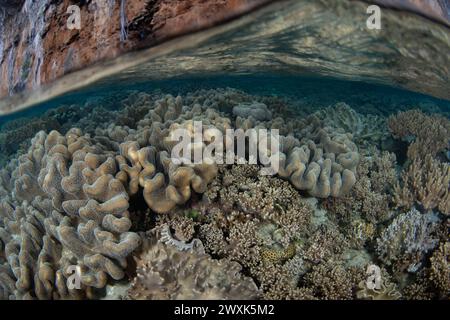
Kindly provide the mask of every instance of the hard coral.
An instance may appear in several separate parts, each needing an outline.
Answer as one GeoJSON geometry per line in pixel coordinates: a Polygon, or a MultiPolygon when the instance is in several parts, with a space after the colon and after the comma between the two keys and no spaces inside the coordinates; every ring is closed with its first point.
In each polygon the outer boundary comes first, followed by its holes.
{"type": "Polygon", "coordinates": [[[414,139],[414,142],[409,146],[408,155],[410,159],[423,158],[428,155],[433,156],[449,147],[450,127],[450,121],[446,118],[436,115],[427,115],[418,110],[409,110],[411,111],[400,112],[396,115],[389,118],[388,123],[389,128],[394,137],[404,139],[414,139]]]}
{"type": "Polygon", "coordinates": [[[258,175],[259,168],[255,165],[235,165],[230,167],[224,166],[219,166],[219,174],[211,184],[210,188],[205,194],[205,203],[199,205],[200,210],[208,221],[199,228],[200,236],[208,251],[220,257],[240,262],[258,282],[266,297],[281,299],[309,297],[309,291],[298,288],[296,279],[305,269],[303,259],[298,254],[296,242],[307,233],[312,209],[310,205],[303,201],[296,190],[287,182],[279,178],[258,175]]]}
{"type": "Polygon", "coordinates": [[[301,197],[295,189],[287,182],[275,177],[262,176],[258,174],[259,168],[254,165],[234,165],[229,168],[225,166],[219,167],[219,175],[211,184],[210,189],[204,194],[209,203],[208,207],[212,207],[219,206],[220,210],[217,216],[224,216],[225,222],[220,224],[226,227],[237,221],[245,222],[250,220],[271,222],[277,226],[276,229],[280,229],[278,233],[282,235],[279,240],[286,248],[297,235],[305,231],[309,222],[312,210],[310,206],[301,197]]]}
{"type": "Polygon", "coordinates": [[[442,297],[450,298],[450,252],[450,242],[443,242],[435,251],[430,259],[431,264],[429,277],[434,285],[438,290],[441,294],[442,297]]]}
{"type": "Polygon", "coordinates": [[[311,288],[315,296],[321,299],[340,300],[352,299],[354,295],[354,289],[364,275],[359,269],[345,269],[342,265],[334,263],[325,263],[317,265],[312,268],[312,271],[306,274],[303,280],[304,284],[308,287],[311,288]]]}
{"type": "Polygon", "coordinates": [[[392,265],[395,271],[407,271],[413,273],[418,271],[423,265],[424,255],[437,246],[438,240],[433,237],[433,233],[437,230],[439,219],[434,213],[422,214],[414,208],[408,212],[400,215],[394,219],[391,223],[381,234],[377,241],[377,252],[380,259],[388,265],[392,265]]]}
{"type": "Polygon", "coordinates": [[[443,163],[427,155],[424,159],[416,158],[402,174],[402,184],[398,183],[395,187],[394,199],[398,207],[402,207],[411,208],[415,202],[428,211],[437,208],[442,214],[450,215],[450,193],[449,189],[450,179],[450,165],[447,163],[443,163]]]}
{"type": "Polygon", "coordinates": [[[343,224],[348,225],[355,221],[363,219],[368,223],[375,224],[388,220],[392,216],[393,212],[392,208],[391,193],[395,182],[397,181],[395,167],[395,155],[385,152],[380,155],[374,154],[370,157],[363,157],[357,167],[358,179],[353,188],[352,194],[339,198],[329,198],[323,204],[330,212],[334,213],[343,224]]]}

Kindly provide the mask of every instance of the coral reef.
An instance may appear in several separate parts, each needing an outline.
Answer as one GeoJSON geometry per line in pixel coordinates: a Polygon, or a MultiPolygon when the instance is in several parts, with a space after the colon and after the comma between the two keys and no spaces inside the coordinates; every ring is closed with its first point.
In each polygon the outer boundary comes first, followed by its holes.
{"type": "MultiPolygon", "coordinates": [[[[389,127],[394,136],[412,141],[400,180],[396,154],[382,149],[382,142],[386,138],[385,117],[360,114],[342,102],[317,112],[314,108],[298,111],[294,101],[273,96],[263,97],[228,88],[196,91],[176,96],[159,92],[130,92],[113,98],[89,100],[83,106],[69,105],[48,111],[28,122],[19,120],[5,124],[0,135],[14,138],[5,142],[6,161],[0,172],[0,299],[258,299],[445,299],[449,294],[448,260],[449,166],[444,157],[448,141],[448,120],[416,111],[406,111],[390,118],[389,127]],[[272,175],[260,174],[269,167],[259,158],[233,156],[233,165],[218,161],[227,152],[215,149],[199,164],[195,158],[197,152],[203,154],[219,141],[233,150],[238,147],[239,135],[225,136],[228,129],[264,129],[259,146],[270,157],[281,159],[279,170],[272,175]],[[376,263],[382,269],[381,289],[367,288],[365,268],[376,263]],[[179,128],[187,134],[186,154],[176,157],[179,128]],[[429,146],[425,130],[430,131],[437,144],[429,146]],[[80,289],[72,287],[73,275],[79,275],[80,289]],[[280,142],[280,150],[272,151],[271,145],[280,142]],[[279,130],[279,137],[271,130],[279,130]]],[[[249,146],[251,137],[245,137],[242,144],[249,146]]]]}
{"type": "Polygon", "coordinates": [[[68,269],[73,265],[81,271],[81,284],[85,287],[86,295],[92,294],[90,288],[104,288],[109,277],[118,280],[124,277],[123,269],[127,266],[126,257],[139,246],[140,240],[138,235],[129,231],[131,223],[127,209],[129,197],[122,183],[113,177],[117,170],[113,158],[98,146],[92,144],[88,137],[82,135],[80,130],[72,129],[64,137],[55,131],[48,133],[40,132],[33,139],[29,151],[19,158],[18,166],[11,174],[11,197],[4,198],[0,212],[1,242],[8,259],[6,265],[8,281],[2,281],[3,295],[8,297],[45,299],[54,298],[75,298],[74,290],[67,288],[68,269]]]}
{"type": "Polygon", "coordinates": [[[403,171],[402,176],[401,183],[397,183],[395,186],[394,200],[399,207],[411,208],[416,203],[423,207],[426,211],[436,209],[449,216],[450,212],[450,193],[449,189],[450,179],[450,165],[442,162],[431,157],[431,155],[427,155],[423,160],[420,158],[415,158],[411,164],[403,171]]]}
{"type": "Polygon", "coordinates": [[[388,126],[392,134],[397,138],[405,139],[408,141],[413,141],[408,149],[408,156],[412,159],[419,157],[423,158],[428,155],[433,157],[437,154],[449,148],[450,126],[450,122],[447,118],[437,115],[427,115],[418,110],[408,110],[410,111],[400,112],[396,116],[391,116],[388,120],[388,126]]]}
{"type": "Polygon", "coordinates": [[[365,115],[358,113],[345,103],[339,103],[335,105],[319,111],[315,115],[323,120],[326,126],[336,128],[352,134],[355,141],[360,147],[365,147],[369,145],[380,145],[381,141],[388,137],[388,132],[386,122],[384,118],[379,116],[369,114],[365,115]]]}
{"type": "Polygon", "coordinates": [[[312,271],[305,276],[304,281],[306,285],[312,288],[314,295],[321,299],[334,300],[341,300],[350,299],[354,296],[353,292],[356,282],[364,277],[364,273],[360,270],[356,269],[345,269],[341,264],[325,263],[313,267],[312,271]]]}
{"type": "Polygon", "coordinates": [[[234,116],[243,118],[247,118],[251,117],[256,120],[258,121],[271,120],[272,118],[272,114],[265,104],[256,102],[249,104],[240,104],[234,107],[232,111],[234,116]]]}
{"type": "Polygon", "coordinates": [[[202,243],[197,239],[193,240],[194,245],[189,249],[181,250],[169,243],[165,244],[159,241],[156,234],[147,235],[140,255],[137,259],[137,274],[128,292],[127,298],[135,300],[143,299],[147,300],[164,299],[178,300],[187,299],[203,300],[216,299],[257,299],[260,295],[257,287],[252,279],[240,274],[241,267],[238,263],[225,260],[215,260],[205,253],[202,243]]]}
{"type": "Polygon", "coordinates": [[[380,154],[374,154],[371,156],[362,158],[357,169],[358,174],[358,178],[351,195],[338,198],[330,198],[323,204],[326,209],[336,214],[345,224],[349,225],[351,221],[357,221],[360,217],[369,223],[376,224],[387,220],[392,217],[394,211],[392,210],[393,204],[391,200],[392,196],[391,194],[397,181],[397,176],[395,168],[395,155],[387,152],[380,154]]]}
{"type": "Polygon", "coordinates": [[[296,286],[297,280],[304,267],[304,263],[297,249],[297,243],[307,231],[312,210],[311,206],[300,198],[297,191],[286,181],[276,178],[258,175],[259,168],[255,165],[235,165],[230,168],[224,165],[219,167],[219,175],[211,184],[209,189],[204,196],[204,201],[198,204],[199,210],[206,221],[200,227],[199,234],[207,250],[212,254],[241,263],[260,284],[260,288],[266,298],[305,298],[310,295],[296,286]]]}
{"type": "Polygon", "coordinates": [[[430,259],[431,264],[429,277],[432,282],[437,289],[441,292],[443,297],[450,297],[450,267],[449,263],[450,251],[450,242],[443,242],[435,251],[430,259]]]}
{"type": "Polygon", "coordinates": [[[402,214],[395,218],[387,228],[383,231],[381,235],[377,240],[377,249],[378,257],[388,265],[392,265],[396,271],[400,271],[417,272],[423,265],[424,255],[438,245],[438,239],[433,237],[433,232],[437,232],[437,227],[439,223],[439,217],[432,213],[426,214],[422,214],[414,208],[408,212],[402,214]]]}

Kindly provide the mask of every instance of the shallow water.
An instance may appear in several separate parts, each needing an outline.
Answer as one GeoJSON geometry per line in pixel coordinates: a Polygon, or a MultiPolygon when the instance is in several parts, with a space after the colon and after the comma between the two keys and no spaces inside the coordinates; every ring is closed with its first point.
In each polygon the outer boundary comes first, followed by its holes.
{"type": "Polygon", "coordinates": [[[225,25],[123,57],[106,65],[81,71],[37,92],[0,102],[4,115],[0,119],[0,299],[102,299],[449,299],[448,267],[450,196],[450,164],[449,28],[413,14],[384,10],[384,29],[374,33],[365,30],[365,3],[330,1],[287,1],[272,5],[225,25]],[[273,176],[261,176],[262,155],[252,165],[248,149],[239,163],[174,164],[169,160],[175,144],[169,139],[176,129],[186,128],[191,139],[195,121],[203,122],[201,151],[211,145],[206,129],[216,129],[225,135],[226,129],[257,129],[278,130],[279,149],[271,153],[282,158],[273,176]],[[68,289],[69,267],[82,269],[81,288],[68,289]],[[372,273],[382,278],[380,283],[367,284],[372,273]],[[139,262],[128,266],[131,257],[139,262]]]}
{"type": "Polygon", "coordinates": [[[99,86],[122,84],[132,84],[178,77],[213,77],[223,73],[227,75],[254,74],[277,74],[299,76],[319,76],[389,85],[427,94],[444,99],[450,99],[448,82],[450,71],[450,30],[448,26],[409,12],[382,8],[382,30],[367,30],[367,3],[359,1],[291,1],[275,2],[251,13],[222,25],[172,40],[151,48],[123,55],[118,58],[70,74],[47,86],[39,87],[31,92],[24,92],[0,101],[0,114],[5,114],[34,105],[71,91],[83,88],[90,90],[99,86]]]}

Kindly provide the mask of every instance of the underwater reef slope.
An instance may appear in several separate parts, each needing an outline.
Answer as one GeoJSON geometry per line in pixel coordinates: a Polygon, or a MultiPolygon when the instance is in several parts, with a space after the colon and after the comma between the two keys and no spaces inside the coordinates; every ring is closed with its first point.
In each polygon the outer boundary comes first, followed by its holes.
{"type": "MultiPolygon", "coordinates": [[[[316,110],[316,106],[303,106],[289,99],[251,95],[233,88],[194,91],[179,97],[160,93],[132,92],[120,102],[114,101],[115,108],[108,108],[107,101],[81,106],[62,106],[58,111],[40,116],[58,121],[60,129],[37,127],[33,137],[24,139],[19,150],[8,155],[0,174],[0,299],[310,299],[448,299],[450,292],[448,260],[448,227],[450,212],[450,166],[447,158],[450,122],[447,118],[412,109],[387,118],[362,114],[342,103],[316,110]],[[189,155],[210,148],[213,133],[223,133],[230,129],[264,129],[259,147],[272,152],[267,142],[273,143],[271,129],[279,129],[280,149],[272,153],[280,158],[279,170],[273,175],[262,175],[263,162],[251,163],[250,158],[234,158],[233,164],[219,163],[214,156],[201,163],[173,162],[170,155],[176,146],[176,131],[183,128],[194,139],[199,120],[203,140],[189,144],[189,155]],[[378,266],[382,280],[379,289],[371,289],[365,285],[367,266],[378,266]],[[431,139],[443,142],[431,150],[425,132],[432,133],[431,139]],[[396,153],[408,155],[402,163],[397,163],[396,153]],[[78,287],[71,282],[74,271],[79,275],[78,287]]],[[[237,141],[223,135],[223,144],[233,150],[237,141]]]]}

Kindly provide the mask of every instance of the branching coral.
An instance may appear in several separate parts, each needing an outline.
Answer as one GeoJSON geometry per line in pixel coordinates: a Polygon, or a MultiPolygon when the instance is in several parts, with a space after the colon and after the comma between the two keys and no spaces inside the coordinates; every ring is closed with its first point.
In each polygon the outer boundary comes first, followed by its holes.
{"type": "Polygon", "coordinates": [[[412,111],[401,112],[389,119],[389,127],[393,135],[397,138],[408,139],[413,141],[408,148],[408,154],[409,162],[403,172],[402,177],[402,183],[397,183],[395,187],[394,200],[398,207],[403,207],[410,208],[416,203],[427,211],[437,208],[441,212],[448,215],[450,212],[450,194],[449,190],[450,178],[450,167],[448,162],[441,162],[438,157],[439,153],[445,151],[449,146],[450,138],[450,121],[446,118],[436,115],[427,115],[417,110],[410,110],[412,111]]]}
{"type": "Polygon", "coordinates": [[[303,253],[303,257],[307,260],[315,264],[330,260],[334,255],[340,254],[343,252],[344,248],[348,246],[345,239],[342,234],[340,234],[336,227],[333,226],[321,225],[316,231],[309,236],[303,253]]]}
{"type": "Polygon", "coordinates": [[[353,297],[356,284],[360,282],[364,275],[362,271],[358,269],[345,269],[342,265],[334,263],[325,263],[314,266],[311,272],[307,273],[302,281],[307,287],[311,288],[315,296],[321,299],[338,300],[350,299],[353,297]]]}
{"type": "Polygon", "coordinates": [[[387,228],[382,232],[381,236],[377,240],[377,252],[380,259],[388,265],[392,265],[395,271],[400,271],[417,272],[423,265],[424,255],[437,246],[438,240],[432,236],[437,229],[439,218],[434,213],[422,214],[414,208],[410,211],[402,214],[395,218],[387,228]]]}
{"type": "Polygon", "coordinates": [[[326,209],[335,214],[340,223],[345,229],[345,233],[350,235],[352,242],[362,245],[373,236],[375,226],[380,223],[386,221],[391,218],[394,213],[392,202],[392,190],[394,185],[397,180],[395,168],[395,155],[385,152],[379,155],[375,154],[370,157],[363,157],[357,169],[358,179],[354,187],[351,195],[339,198],[329,198],[322,204],[326,209]]]}
{"type": "Polygon", "coordinates": [[[443,242],[435,251],[430,259],[431,264],[429,277],[434,285],[438,290],[444,298],[450,296],[450,247],[450,242],[443,242]]]}
{"type": "Polygon", "coordinates": [[[447,215],[450,214],[450,192],[449,188],[450,182],[450,165],[447,163],[442,163],[428,155],[424,159],[416,158],[402,174],[402,184],[398,183],[395,187],[394,199],[398,207],[411,208],[415,202],[421,205],[427,211],[437,208],[441,212],[447,215]]]}
{"type": "Polygon", "coordinates": [[[400,112],[396,115],[389,118],[388,123],[389,128],[394,137],[403,139],[414,140],[408,150],[408,155],[410,159],[423,158],[428,155],[433,156],[449,147],[450,127],[450,121],[444,117],[436,115],[427,115],[417,109],[404,112],[400,112]]]}
{"type": "Polygon", "coordinates": [[[240,262],[260,284],[261,289],[267,297],[282,299],[308,297],[308,291],[297,287],[297,280],[301,273],[305,271],[303,260],[298,254],[296,242],[306,234],[312,212],[312,208],[298,196],[298,192],[287,182],[277,178],[258,175],[259,166],[251,165],[236,165],[229,168],[223,165],[219,169],[219,175],[211,184],[209,190],[205,193],[206,199],[206,204],[199,204],[199,209],[207,220],[199,229],[201,237],[208,251],[218,256],[240,262]]]}
{"type": "Polygon", "coordinates": [[[317,299],[313,294],[312,289],[305,287],[299,287],[298,284],[300,276],[306,272],[306,266],[302,258],[298,254],[283,264],[268,264],[259,266],[255,271],[256,276],[260,281],[264,299],[287,300],[313,300],[317,299]]]}
{"type": "Polygon", "coordinates": [[[311,208],[306,202],[302,200],[298,193],[289,183],[277,178],[258,175],[258,166],[252,165],[235,165],[230,168],[220,166],[219,175],[212,183],[205,195],[211,204],[206,208],[219,206],[220,210],[216,211],[219,222],[222,226],[230,225],[236,221],[246,222],[252,220],[265,221],[274,224],[279,236],[278,241],[286,247],[291,243],[296,236],[306,230],[311,214],[311,208]]]}

